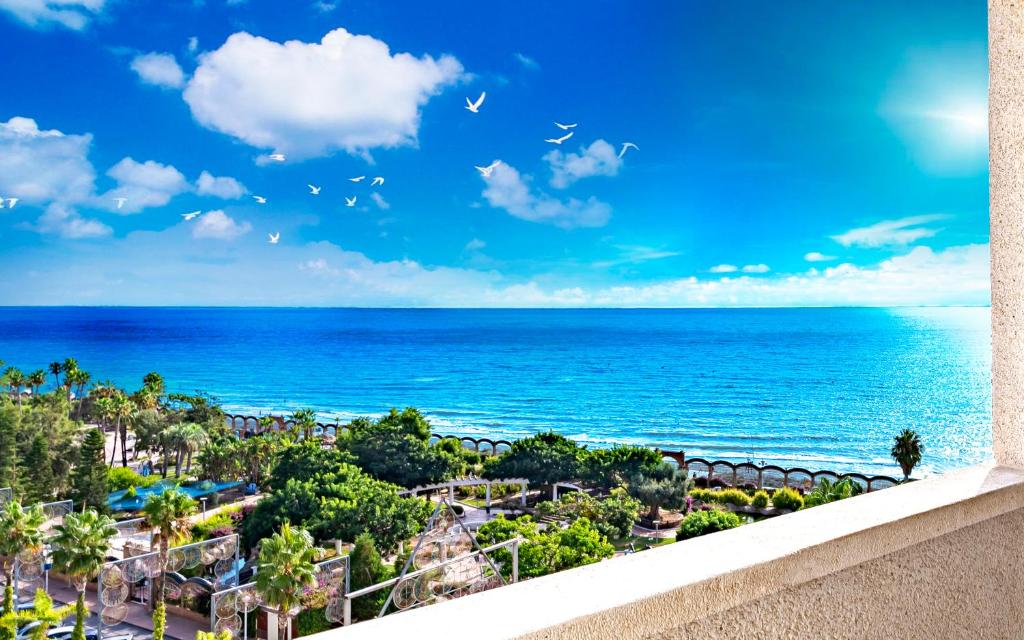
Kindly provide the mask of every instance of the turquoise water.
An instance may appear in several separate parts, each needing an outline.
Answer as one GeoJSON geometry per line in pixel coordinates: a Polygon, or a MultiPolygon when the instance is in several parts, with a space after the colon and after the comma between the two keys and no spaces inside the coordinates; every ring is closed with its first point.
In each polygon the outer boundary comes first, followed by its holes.
{"type": "MultiPolygon", "coordinates": [[[[132,511],[141,509],[150,496],[161,494],[178,485],[176,481],[168,479],[147,487],[137,488],[135,497],[126,496],[127,490],[116,491],[109,494],[108,499],[108,504],[112,511],[132,511]]],[[[177,487],[183,492],[195,499],[210,495],[216,492],[235,487],[240,486],[241,481],[216,483],[208,482],[192,485],[182,485],[177,487]]]]}
{"type": "Polygon", "coordinates": [[[71,355],[97,379],[109,379],[133,389],[150,369],[163,373],[174,391],[209,390],[230,410],[256,414],[314,407],[324,418],[379,414],[392,406],[416,406],[427,412],[439,432],[512,438],[552,428],[596,447],[622,442],[685,450],[690,455],[889,474],[899,471],[887,456],[893,434],[907,426],[920,431],[926,446],[924,470],[943,470],[982,460],[990,453],[990,350],[988,309],[475,310],[88,308],[0,308],[0,358],[27,371],[71,355]]]}

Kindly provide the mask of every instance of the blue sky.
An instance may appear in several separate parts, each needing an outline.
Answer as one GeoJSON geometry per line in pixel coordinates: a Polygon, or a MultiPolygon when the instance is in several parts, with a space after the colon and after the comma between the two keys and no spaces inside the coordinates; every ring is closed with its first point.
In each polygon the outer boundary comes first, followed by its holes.
{"type": "Polygon", "coordinates": [[[245,1],[0,0],[0,197],[19,199],[0,211],[0,299],[6,304],[477,306],[734,306],[988,304],[985,6],[976,2],[795,3],[563,2],[484,3],[245,1]],[[544,141],[565,134],[552,123],[579,123],[561,146],[544,141]],[[477,114],[463,107],[485,90],[488,95],[477,114]],[[473,168],[501,160],[488,178],[473,168]],[[617,157],[627,140],[640,148],[617,157]]]}

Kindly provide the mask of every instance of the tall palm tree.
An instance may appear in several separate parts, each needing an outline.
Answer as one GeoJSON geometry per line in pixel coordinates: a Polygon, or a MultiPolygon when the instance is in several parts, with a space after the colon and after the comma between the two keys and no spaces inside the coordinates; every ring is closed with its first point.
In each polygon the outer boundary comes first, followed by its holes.
{"type": "Polygon", "coordinates": [[[145,375],[143,379],[144,388],[150,389],[157,396],[165,394],[165,382],[162,375],[156,372],[150,372],[145,375]]]}
{"type": "Polygon", "coordinates": [[[209,437],[206,431],[199,425],[192,423],[182,423],[168,428],[167,435],[170,442],[177,452],[176,457],[176,475],[181,475],[183,458],[186,460],[185,474],[190,473],[193,454],[209,442],[209,437]]]}
{"type": "Polygon", "coordinates": [[[72,382],[72,378],[76,376],[73,375],[80,370],[77,361],[73,358],[66,358],[61,365],[61,369],[65,376],[66,394],[67,400],[70,404],[72,392],[72,384],[78,384],[72,382]]]}
{"type": "Polygon", "coordinates": [[[43,546],[44,535],[41,528],[46,521],[46,517],[39,504],[24,509],[20,503],[12,500],[0,507],[0,559],[5,577],[4,605],[3,612],[13,611],[13,569],[16,556],[23,551],[40,551],[43,546]]]}
{"type": "Polygon", "coordinates": [[[110,547],[110,539],[117,535],[117,530],[113,519],[89,508],[81,513],[71,513],[65,516],[62,524],[56,527],[56,536],[51,539],[53,565],[57,570],[69,576],[78,594],[75,607],[75,628],[71,640],[85,640],[84,623],[88,614],[85,603],[86,586],[91,579],[97,575],[103,566],[110,547]]]}
{"type": "Polygon", "coordinates": [[[156,532],[152,539],[152,545],[159,545],[159,564],[161,572],[154,581],[154,591],[156,595],[156,606],[153,613],[154,627],[154,638],[157,638],[157,627],[160,627],[158,636],[163,637],[162,625],[165,618],[164,574],[166,570],[170,546],[172,542],[180,541],[187,536],[190,526],[189,517],[196,512],[196,502],[176,487],[159,494],[152,495],[143,506],[142,514],[146,521],[156,532]]]}
{"type": "Polygon", "coordinates": [[[27,376],[27,383],[31,386],[33,398],[34,397],[38,396],[40,387],[46,382],[46,374],[45,370],[40,369],[32,372],[27,376]]]}
{"type": "MultiPolygon", "coordinates": [[[[113,423],[115,412],[115,407],[113,399],[108,397],[101,397],[95,402],[93,411],[99,419],[99,431],[104,432],[106,427],[113,423]]],[[[114,439],[112,445],[112,453],[110,462],[110,466],[112,467],[117,447],[118,432],[115,428],[114,435],[114,439]]]]}
{"type": "Polygon", "coordinates": [[[86,385],[90,382],[91,376],[88,372],[76,368],[65,376],[65,381],[68,403],[71,401],[72,390],[74,390],[74,394],[78,401],[76,409],[76,418],[81,416],[83,393],[86,385]]]}
{"type": "Polygon", "coordinates": [[[62,367],[60,362],[53,361],[49,364],[48,369],[49,373],[54,376],[55,389],[59,389],[61,385],[60,380],[60,375],[62,371],[62,367]]]}
{"type": "Polygon", "coordinates": [[[5,371],[3,375],[4,382],[8,385],[11,394],[16,394],[18,405],[21,408],[22,402],[21,390],[26,381],[23,373],[17,367],[8,367],[5,371]]]}
{"type": "Polygon", "coordinates": [[[899,464],[904,475],[904,480],[909,480],[914,467],[921,461],[924,448],[919,436],[916,432],[910,429],[904,429],[895,439],[894,445],[891,451],[891,455],[895,461],[899,464]]]}
{"type": "Polygon", "coordinates": [[[316,424],[316,412],[312,409],[302,409],[294,413],[289,419],[294,422],[294,426],[296,430],[302,433],[304,438],[308,439],[312,437],[316,424]]]}
{"type": "Polygon", "coordinates": [[[115,419],[115,431],[120,435],[121,441],[121,450],[122,466],[127,468],[127,429],[128,423],[135,411],[135,406],[129,398],[122,392],[118,392],[112,399],[115,419]]]}
{"type": "Polygon", "coordinates": [[[316,583],[314,562],[320,550],[314,546],[313,538],[306,530],[299,528],[294,529],[286,521],[279,532],[261,542],[256,578],[256,588],[265,603],[277,609],[278,619],[278,638],[291,638],[291,619],[300,603],[303,589],[316,583]]]}

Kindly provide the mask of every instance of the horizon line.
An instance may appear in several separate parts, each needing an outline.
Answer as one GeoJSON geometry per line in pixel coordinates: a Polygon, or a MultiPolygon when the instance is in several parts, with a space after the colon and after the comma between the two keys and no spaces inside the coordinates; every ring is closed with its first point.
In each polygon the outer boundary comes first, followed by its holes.
{"type": "Polygon", "coordinates": [[[0,305],[0,310],[21,309],[255,309],[375,310],[383,310],[502,311],[518,310],[527,311],[557,310],[562,311],[613,310],[641,310],[660,311],[687,310],[764,310],[787,309],[962,309],[970,308],[979,309],[991,309],[991,304],[980,305],[964,304],[934,305],[803,305],[749,306],[678,306],[674,307],[614,306],[542,306],[538,307],[518,306],[465,307],[459,306],[367,306],[345,305],[329,306],[313,305],[174,305],[116,304],[76,305],[54,304],[52,305],[0,305]]]}

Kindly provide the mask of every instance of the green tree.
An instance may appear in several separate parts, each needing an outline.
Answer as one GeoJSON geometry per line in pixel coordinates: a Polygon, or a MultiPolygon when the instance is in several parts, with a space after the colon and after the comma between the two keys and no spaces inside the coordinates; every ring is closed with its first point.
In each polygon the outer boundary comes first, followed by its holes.
{"type": "Polygon", "coordinates": [[[677,541],[684,540],[740,526],[743,522],[737,514],[712,508],[712,510],[696,511],[689,514],[684,518],[676,535],[677,541]]]}
{"type": "Polygon", "coordinates": [[[157,396],[163,395],[165,392],[165,381],[162,375],[157,372],[148,372],[143,379],[143,387],[152,390],[157,396]]]}
{"type": "MultiPolygon", "coordinates": [[[[431,426],[421,412],[416,409],[411,407],[407,407],[403,411],[399,412],[393,407],[387,415],[378,420],[377,426],[391,426],[400,428],[406,434],[424,441],[429,441],[431,434],[431,426]]],[[[352,427],[359,428],[358,422],[354,422],[352,427]]]]}
{"type": "Polygon", "coordinates": [[[553,432],[548,432],[515,441],[507,453],[498,457],[488,459],[484,465],[483,476],[491,479],[514,478],[527,478],[531,483],[549,486],[557,482],[574,480],[580,477],[583,461],[587,454],[586,450],[573,441],[553,432]]]}
{"type": "Polygon", "coordinates": [[[315,546],[311,534],[300,528],[294,528],[287,522],[281,526],[280,532],[261,542],[256,578],[256,588],[264,603],[277,609],[279,631],[278,638],[291,638],[291,618],[301,603],[301,595],[304,589],[316,583],[315,567],[314,562],[320,550],[315,546]]]}
{"type": "Polygon", "coordinates": [[[631,445],[617,445],[609,449],[599,449],[590,451],[584,460],[582,474],[584,480],[606,491],[625,484],[634,476],[651,473],[654,469],[662,464],[661,455],[656,451],[647,447],[631,445]]]}
{"type": "Polygon", "coordinates": [[[42,527],[47,520],[41,506],[37,504],[24,509],[19,502],[11,500],[0,506],[0,561],[2,561],[5,580],[4,605],[3,612],[13,611],[13,568],[16,556],[23,551],[42,551],[44,539],[42,527]]]}
{"type": "Polygon", "coordinates": [[[620,539],[630,534],[638,518],[641,502],[631,496],[622,488],[612,489],[611,495],[600,500],[582,492],[570,492],[563,495],[558,502],[543,502],[537,505],[537,514],[550,514],[562,517],[572,522],[580,518],[587,518],[601,534],[610,539],[620,539]]]}
{"type": "Polygon", "coordinates": [[[312,438],[316,425],[316,412],[312,409],[302,409],[294,413],[289,419],[294,423],[293,429],[307,439],[312,438]]]}
{"type": "Polygon", "coordinates": [[[156,596],[156,605],[153,613],[154,639],[163,638],[166,619],[164,580],[163,572],[166,568],[171,544],[187,537],[190,527],[190,516],[196,512],[196,504],[193,499],[176,488],[157,494],[151,495],[143,507],[142,514],[149,526],[156,530],[151,543],[159,548],[159,565],[163,571],[154,580],[154,592],[156,596]]]}
{"type": "Polygon", "coordinates": [[[17,488],[17,436],[20,418],[19,412],[8,400],[0,399],[0,488],[7,487],[17,488]]]}
{"type": "MultiPolygon", "coordinates": [[[[524,578],[536,577],[596,562],[614,556],[614,548],[587,518],[579,518],[566,529],[558,529],[551,532],[541,531],[529,516],[509,520],[500,515],[495,519],[481,525],[477,534],[478,544],[485,547],[519,537],[523,539],[519,551],[519,575],[524,578]]],[[[507,549],[499,549],[489,555],[506,578],[511,575],[512,553],[507,549]]]]}
{"type": "Polygon", "coordinates": [[[187,476],[191,469],[193,454],[209,443],[209,434],[198,424],[188,422],[172,426],[167,430],[166,435],[171,445],[176,451],[176,475],[182,475],[182,462],[186,461],[184,472],[187,476]]]}
{"type": "Polygon", "coordinates": [[[84,626],[88,613],[85,602],[86,587],[89,581],[97,575],[103,566],[110,548],[110,540],[118,533],[113,519],[91,508],[80,513],[72,513],[65,516],[62,524],[56,527],[56,534],[51,540],[53,566],[60,572],[70,577],[77,592],[75,611],[76,620],[72,640],[85,640],[84,626]]]}
{"type": "Polygon", "coordinates": [[[51,362],[48,367],[49,373],[54,376],[54,389],[55,391],[59,389],[61,385],[60,379],[60,375],[62,371],[60,362],[51,362]]]}
{"type": "Polygon", "coordinates": [[[30,372],[26,378],[27,384],[31,387],[33,398],[38,397],[40,388],[46,381],[46,371],[41,369],[30,372]]]}
{"type": "Polygon", "coordinates": [[[358,466],[374,477],[406,487],[412,487],[440,482],[455,477],[464,464],[459,458],[442,449],[430,446],[428,442],[408,433],[402,426],[391,424],[379,424],[372,427],[352,431],[337,439],[337,446],[352,454],[358,466]]]}
{"type": "MultiPolygon", "coordinates": [[[[356,537],[354,546],[349,557],[351,576],[351,590],[355,591],[382,582],[391,578],[394,572],[388,566],[384,564],[378,551],[373,536],[367,533],[363,533],[356,537]]],[[[354,617],[359,620],[365,620],[377,617],[387,598],[388,590],[383,589],[363,597],[352,599],[352,612],[354,617]]]]}
{"type": "Polygon", "coordinates": [[[4,371],[3,378],[4,383],[9,387],[10,393],[15,395],[19,408],[22,406],[22,398],[21,391],[26,382],[25,376],[21,370],[15,367],[9,367],[4,371]]]}
{"type": "Polygon", "coordinates": [[[25,456],[23,466],[25,470],[22,474],[25,500],[31,503],[42,503],[52,500],[55,490],[55,482],[53,473],[51,456],[47,438],[41,433],[37,433],[33,439],[29,450],[25,456]]]}
{"type": "Polygon", "coordinates": [[[904,429],[900,434],[896,436],[891,452],[891,456],[899,465],[904,475],[904,480],[909,480],[915,466],[920,463],[924,451],[924,447],[918,434],[914,431],[910,429],[904,429]]]}
{"type": "Polygon", "coordinates": [[[91,507],[105,513],[107,509],[106,465],[104,459],[105,439],[98,429],[89,428],[86,433],[79,451],[79,457],[73,473],[71,493],[76,505],[91,507]]]}
{"type": "Polygon", "coordinates": [[[686,473],[670,463],[665,462],[647,472],[635,476],[629,481],[628,492],[649,508],[648,517],[651,521],[660,519],[660,507],[675,509],[680,508],[684,505],[686,498],[693,486],[693,480],[687,477],[686,473]]]}

